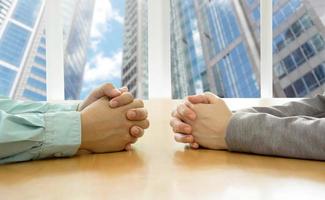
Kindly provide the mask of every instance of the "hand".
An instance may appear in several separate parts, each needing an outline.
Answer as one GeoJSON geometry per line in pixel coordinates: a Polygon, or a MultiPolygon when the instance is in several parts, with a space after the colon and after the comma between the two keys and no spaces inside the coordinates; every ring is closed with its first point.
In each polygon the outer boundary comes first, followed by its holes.
{"type": "Polygon", "coordinates": [[[109,100],[111,100],[110,105],[112,107],[116,107],[125,105],[132,102],[133,101],[133,97],[129,95],[129,96],[130,97],[122,99],[118,97],[124,92],[128,92],[128,88],[124,87],[120,89],[115,89],[115,87],[111,84],[107,83],[99,87],[92,91],[88,97],[83,102],[79,104],[78,109],[78,111],[82,111],[83,110],[88,106],[99,99],[105,96],[108,97],[109,100]]]}
{"type": "Polygon", "coordinates": [[[197,148],[200,146],[211,149],[228,149],[225,141],[226,131],[230,120],[232,116],[231,112],[223,100],[211,93],[206,93],[203,95],[189,96],[186,101],[177,107],[177,108],[172,114],[173,117],[170,123],[175,133],[175,140],[179,142],[192,144],[191,145],[192,148],[197,148]]]}
{"type": "MultiPolygon", "coordinates": [[[[134,99],[131,93],[128,92],[128,88],[124,87],[119,89],[115,89],[115,88],[112,84],[108,83],[97,88],[93,91],[90,94],[78,107],[78,111],[82,111],[90,105],[95,102],[99,99],[103,97],[108,97],[109,103],[108,105],[112,108],[120,107],[121,106],[126,105],[132,102],[134,99]]],[[[139,135],[143,134],[144,130],[140,127],[133,127],[133,128],[129,130],[131,135],[136,137],[139,135]]],[[[138,120],[137,116],[133,117],[131,115],[128,119],[132,121],[136,121],[138,120]]],[[[130,149],[132,145],[128,145],[125,149],[130,149]]]]}
{"type": "Polygon", "coordinates": [[[79,150],[86,150],[95,153],[100,153],[121,151],[129,147],[131,144],[136,142],[138,138],[143,135],[143,129],[149,128],[149,122],[147,119],[147,112],[144,108],[144,103],[140,100],[135,100],[131,103],[127,105],[116,108],[110,108],[108,99],[107,97],[103,97],[91,104],[81,111],[82,133],[82,142],[79,150]],[[129,134],[129,130],[133,130],[133,134],[129,134]],[[130,118],[133,120],[137,119],[137,121],[131,121],[130,118]]]}

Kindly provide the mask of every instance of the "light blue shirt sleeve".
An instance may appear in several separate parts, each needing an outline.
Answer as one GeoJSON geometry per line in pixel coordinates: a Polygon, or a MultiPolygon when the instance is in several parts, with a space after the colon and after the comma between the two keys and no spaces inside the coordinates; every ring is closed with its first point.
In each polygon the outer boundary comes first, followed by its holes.
{"type": "Polygon", "coordinates": [[[0,98],[0,164],[7,163],[24,161],[41,159],[53,157],[67,157],[75,155],[79,148],[81,141],[81,124],[80,113],[76,111],[77,109],[77,104],[71,105],[52,104],[44,102],[21,102],[0,98]]]}

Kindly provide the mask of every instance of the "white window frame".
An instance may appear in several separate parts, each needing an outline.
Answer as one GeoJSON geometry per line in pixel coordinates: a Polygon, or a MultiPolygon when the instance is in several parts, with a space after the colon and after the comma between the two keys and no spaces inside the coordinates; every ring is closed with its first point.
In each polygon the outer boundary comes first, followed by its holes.
{"type": "MultiPolygon", "coordinates": [[[[158,98],[166,98],[170,99],[172,94],[171,83],[170,36],[170,0],[148,0],[148,71],[149,99],[158,98]]],[[[45,13],[46,17],[47,57],[46,55],[47,67],[47,92],[48,100],[64,100],[64,66],[62,21],[60,17],[60,8],[59,4],[60,0],[47,0],[46,4],[47,8],[45,13]]],[[[261,61],[260,66],[261,94],[261,98],[273,98],[273,69],[272,41],[273,37],[272,30],[272,0],[260,0],[261,12],[261,61]]]]}

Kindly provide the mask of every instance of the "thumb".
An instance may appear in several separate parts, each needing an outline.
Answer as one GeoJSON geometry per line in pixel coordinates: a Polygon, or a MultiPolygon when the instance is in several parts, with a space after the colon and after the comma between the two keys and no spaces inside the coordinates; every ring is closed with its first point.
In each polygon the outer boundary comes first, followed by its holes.
{"type": "Polygon", "coordinates": [[[205,92],[204,94],[189,96],[187,99],[189,103],[196,104],[212,104],[217,103],[220,99],[219,97],[210,92],[205,92]]]}
{"type": "Polygon", "coordinates": [[[210,92],[205,92],[204,95],[208,100],[209,103],[212,104],[218,103],[221,99],[221,98],[214,94],[210,92]]]}

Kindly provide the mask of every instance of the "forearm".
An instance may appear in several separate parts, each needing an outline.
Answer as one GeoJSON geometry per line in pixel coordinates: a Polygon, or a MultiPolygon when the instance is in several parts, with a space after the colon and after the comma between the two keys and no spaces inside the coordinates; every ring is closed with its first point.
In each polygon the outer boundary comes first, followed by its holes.
{"type": "Polygon", "coordinates": [[[235,113],[239,112],[254,113],[266,113],[275,116],[280,117],[301,116],[301,115],[319,118],[325,116],[325,99],[324,95],[319,95],[313,98],[305,99],[304,99],[300,101],[296,101],[290,102],[286,104],[278,106],[266,107],[257,107],[249,108],[233,112],[235,113]]]}
{"type": "Polygon", "coordinates": [[[6,163],[42,159],[52,157],[65,157],[74,155],[77,151],[80,145],[81,136],[80,113],[76,112],[70,112],[40,113],[28,113],[12,115],[4,112],[5,111],[0,111],[0,163],[6,163]]]}
{"type": "Polygon", "coordinates": [[[40,102],[26,102],[0,98],[0,110],[4,111],[7,113],[12,114],[33,113],[49,113],[53,112],[72,111],[77,111],[78,107],[78,103],[60,103],[40,102]]]}
{"type": "Polygon", "coordinates": [[[297,158],[321,160],[325,160],[325,119],[308,117],[286,117],[282,118],[263,113],[245,113],[243,112],[234,114],[227,129],[226,139],[227,145],[230,151],[245,152],[258,154],[280,156],[297,158]]]}

